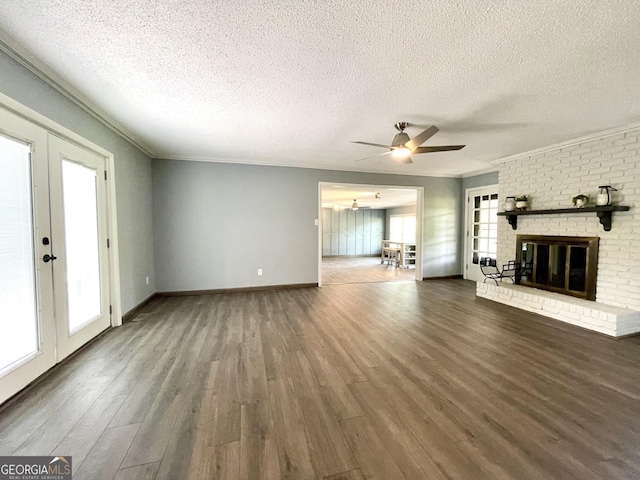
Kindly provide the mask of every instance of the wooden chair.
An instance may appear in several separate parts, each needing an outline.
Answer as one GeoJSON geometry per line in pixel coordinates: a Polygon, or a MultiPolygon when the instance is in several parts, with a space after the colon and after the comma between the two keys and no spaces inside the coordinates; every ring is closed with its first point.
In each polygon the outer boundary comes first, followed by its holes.
{"type": "Polygon", "coordinates": [[[385,258],[387,261],[387,265],[395,265],[397,269],[400,265],[400,258],[401,250],[398,248],[390,248],[388,247],[383,249],[383,263],[385,258]]]}

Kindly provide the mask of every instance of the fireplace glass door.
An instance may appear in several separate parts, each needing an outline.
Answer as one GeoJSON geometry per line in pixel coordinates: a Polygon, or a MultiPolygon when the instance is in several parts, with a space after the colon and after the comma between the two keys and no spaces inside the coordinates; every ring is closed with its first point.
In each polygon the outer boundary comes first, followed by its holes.
{"type": "Polygon", "coordinates": [[[587,267],[587,248],[578,246],[572,246],[569,254],[570,260],[570,266],[568,284],[569,290],[576,291],[585,291],[587,283],[586,271],[587,267]]]}
{"type": "Polygon", "coordinates": [[[517,262],[520,267],[520,284],[592,300],[595,300],[595,286],[597,263],[598,237],[570,237],[518,235],[517,240],[517,262]]]}

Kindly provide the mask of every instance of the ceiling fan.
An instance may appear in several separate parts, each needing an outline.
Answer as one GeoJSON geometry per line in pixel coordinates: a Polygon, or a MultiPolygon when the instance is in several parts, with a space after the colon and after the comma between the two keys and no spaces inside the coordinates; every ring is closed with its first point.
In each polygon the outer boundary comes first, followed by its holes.
{"type": "MultiPolygon", "coordinates": [[[[405,164],[412,164],[411,154],[429,153],[459,150],[466,145],[433,146],[420,146],[439,131],[437,127],[431,126],[411,139],[404,131],[410,124],[406,122],[400,122],[393,125],[400,133],[396,134],[390,146],[386,145],[374,143],[357,141],[351,143],[355,143],[386,148],[390,150],[377,156],[390,154],[405,164]]],[[[373,157],[366,157],[355,161],[361,161],[373,157]]]]}
{"type": "Polygon", "coordinates": [[[356,199],[355,198],[352,205],[349,209],[348,207],[347,210],[351,210],[356,211],[360,209],[369,209],[372,207],[370,206],[361,206],[358,204],[356,199]]]}
{"type": "Polygon", "coordinates": [[[341,204],[334,204],[333,209],[337,211],[342,210],[350,210],[355,211],[365,209],[370,209],[373,207],[369,206],[362,206],[357,203],[357,199],[354,199],[353,203],[349,206],[339,205],[341,204]]]}

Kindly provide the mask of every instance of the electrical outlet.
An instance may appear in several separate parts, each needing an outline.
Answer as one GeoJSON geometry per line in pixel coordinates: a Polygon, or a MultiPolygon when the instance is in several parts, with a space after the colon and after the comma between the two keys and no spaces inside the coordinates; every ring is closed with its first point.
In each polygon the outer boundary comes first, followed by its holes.
{"type": "Polygon", "coordinates": [[[263,273],[262,269],[258,269],[258,276],[261,276],[263,273]]]}
{"type": "Polygon", "coordinates": [[[149,285],[149,278],[150,277],[146,276],[145,281],[146,281],[146,285],[149,285]]]}

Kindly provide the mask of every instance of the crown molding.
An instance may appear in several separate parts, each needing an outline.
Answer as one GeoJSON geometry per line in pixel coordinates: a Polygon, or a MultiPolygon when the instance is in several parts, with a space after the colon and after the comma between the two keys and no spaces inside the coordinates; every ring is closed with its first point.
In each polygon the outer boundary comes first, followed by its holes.
{"type": "Polygon", "coordinates": [[[39,78],[111,130],[152,158],[156,157],[155,152],[143,141],[112,118],[66,81],[14,39],[7,35],[4,31],[0,30],[0,49],[39,78]]]}
{"type": "Polygon", "coordinates": [[[474,171],[462,174],[462,178],[467,178],[476,176],[489,173],[499,173],[499,169],[498,168],[494,166],[495,167],[491,167],[474,171]]]}
{"type": "Polygon", "coordinates": [[[637,130],[640,130],[640,121],[622,126],[594,133],[566,141],[535,149],[489,161],[492,164],[500,164],[505,163],[526,157],[542,154],[552,151],[585,143],[590,141],[597,140],[637,130]]]}
{"type": "MultiPolygon", "coordinates": [[[[410,172],[400,172],[387,169],[371,170],[373,169],[328,166],[326,165],[311,165],[291,164],[280,162],[256,162],[255,160],[231,158],[202,156],[174,156],[161,154],[153,158],[157,160],[184,161],[210,163],[216,163],[253,166],[271,167],[294,168],[334,171],[337,172],[347,172],[377,174],[442,178],[462,178],[463,174],[430,174],[410,172]]],[[[495,168],[491,171],[497,171],[495,168]]]]}

